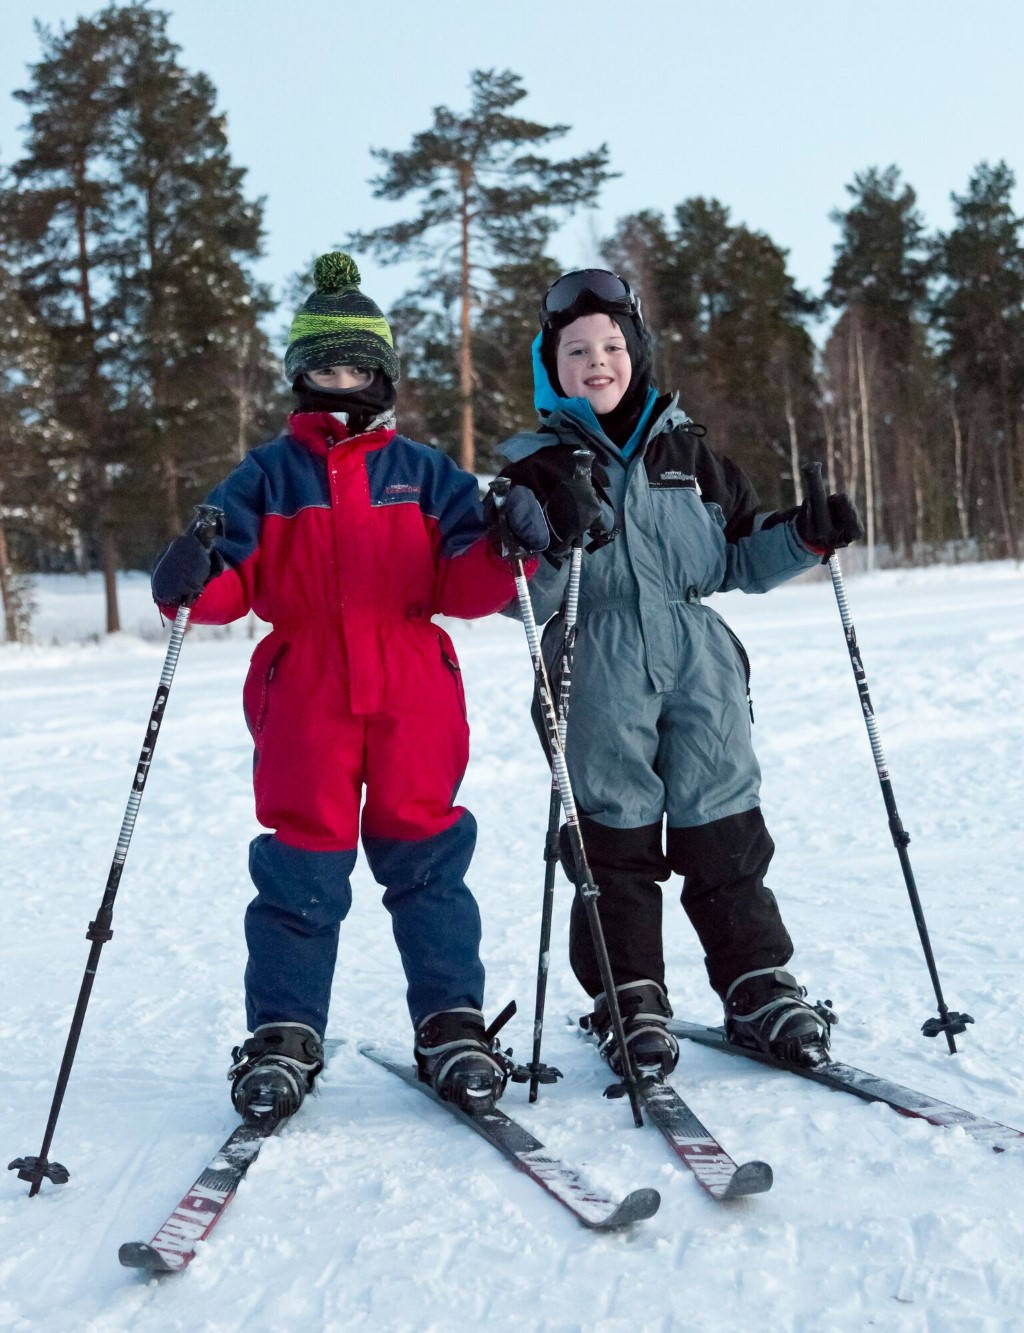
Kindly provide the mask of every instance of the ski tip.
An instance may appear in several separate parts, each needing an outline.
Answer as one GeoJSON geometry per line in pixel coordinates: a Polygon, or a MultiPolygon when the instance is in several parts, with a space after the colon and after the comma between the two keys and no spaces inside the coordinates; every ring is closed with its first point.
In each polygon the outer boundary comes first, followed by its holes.
{"type": "Polygon", "coordinates": [[[135,1241],[122,1244],[117,1255],[122,1266],[154,1273],[171,1273],[180,1270],[168,1262],[164,1256],[149,1243],[135,1241]]]}
{"type": "Polygon", "coordinates": [[[725,1189],[720,1197],[726,1200],[768,1192],[773,1186],[773,1172],[770,1165],[761,1161],[751,1161],[738,1166],[725,1189]]]}
{"type": "Polygon", "coordinates": [[[661,1196],[658,1190],[651,1188],[640,1188],[627,1195],[603,1225],[611,1228],[627,1226],[639,1221],[645,1220],[655,1215],[661,1205],[661,1196]]]}

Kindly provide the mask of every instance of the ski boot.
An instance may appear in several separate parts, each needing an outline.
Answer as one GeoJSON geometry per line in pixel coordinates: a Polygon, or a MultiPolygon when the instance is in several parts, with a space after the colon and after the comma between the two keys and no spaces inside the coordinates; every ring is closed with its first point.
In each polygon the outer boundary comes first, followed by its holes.
{"type": "Polygon", "coordinates": [[[294,1022],[262,1024],[247,1041],[232,1051],[233,1062],[227,1074],[232,1084],[232,1103],[246,1121],[283,1118],[296,1113],[324,1064],[323,1046],[316,1032],[305,1024],[294,1022]]]}
{"type": "MultiPolygon", "coordinates": [[[[616,989],[627,1047],[632,1054],[640,1078],[664,1077],[674,1070],[679,1056],[678,1040],[666,1029],[673,1012],[663,988],[651,979],[617,985],[616,989]]],[[[596,995],[594,1012],[581,1020],[581,1025],[598,1039],[599,1051],[614,1073],[621,1077],[624,1073],[604,992],[596,995]]]]}
{"type": "Polygon", "coordinates": [[[829,1058],[830,1026],[837,1018],[826,1005],[811,1005],[806,999],[806,988],[800,986],[793,975],[781,968],[763,968],[743,974],[730,985],[725,997],[725,1033],[730,1041],[788,1063],[811,1067],[827,1062],[829,1058]]]}
{"type": "Polygon", "coordinates": [[[493,1109],[505,1089],[510,1071],[509,1061],[498,1051],[496,1042],[489,1042],[481,1011],[470,1008],[459,1008],[431,1014],[416,1029],[414,1054],[420,1080],[430,1085],[440,1098],[471,1114],[493,1109]]]}

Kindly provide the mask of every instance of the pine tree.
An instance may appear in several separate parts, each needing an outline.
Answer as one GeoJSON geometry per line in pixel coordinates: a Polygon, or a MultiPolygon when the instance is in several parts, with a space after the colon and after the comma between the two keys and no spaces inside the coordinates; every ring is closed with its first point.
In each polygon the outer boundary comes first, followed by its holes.
{"type": "MultiPolygon", "coordinates": [[[[394,200],[418,195],[421,208],[411,219],[349,238],[349,247],[372,249],[386,264],[414,258],[421,262],[423,277],[415,303],[429,290],[439,305],[457,307],[459,461],[469,471],[475,466],[477,428],[474,419],[477,379],[474,346],[475,327],[490,301],[491,274],[503,265],[538,264],[558,220],[578,207],[594,205],[601,185],[609,176],[606,146],[573,159],[552,160],[537,150],[568,133],[568,125],[542,125],[511,114],[527,94],[520,77],[510,71],[478,70],[471,74],[471,105],[466,113],[435,107],[432,128],[415,135],[408,151],[373,150],[385,169],[373,183],[375,197],[394,200]]],[[[424,317],[434,334],[445,324],[446,314],[424,317]]]]}
{"type": "Polygon", "coordinates": [[[12,247],[20,293],[53,339],[61,370],[56,414],[83,442],[75,467],[76,520],[89,559],[98,558],[106,581],[108,631],[118,629],[115,575],[120,552],[147,563],[197,499],[237,456],[241,438],[257,428],[261,404],[271,393],[269,349],[258,321],[270,302],[244,265],[260,253],[262,207],[242,196],[243,173],[229,163],[225,131],[208,78],[186,72],[166,34],[167,15],[143,3],[115,4],[57,33],[38,27],[43,52],[27,88],[16,94],[29,110],[25,155],[13,168],[12,247]]]}
{"type": "Polygon", "coordinates": [[[923,222],[912,187],[903,184],[896,166],[860,172],[846,188],[853,201],[847,211],[832,214],[841,231],[825,299],[841,312],[825,358],[828,394],[837,406],[845,448],[843,472],[850,489],[862,488],[869,565],[880,535],[895,549],[941,534],[941,514],[929,529],[927,497],[940,495],[942,462],[929,443],[932,439],[934,369],[927,341],[926,316],[928,261],[923,222]]]}
{"type": "Polygon", "coordinates": [[[786,254],[766,235],[730,222],[729,210],[717,200],[694,197],[676,206],[673,227],[660,215],[647,210],[621,220],[604,249],[605,259],[634,285],[642,296],[644,317],[654,337],[656,377],[661,386],[680,390],[687,411],[708,424],[713,442],[748,471],[768,504],[789,504],[800,498],[799,455],[810,450],[817,428],[812,342],[805,326],[818,305],[797,287],[786,266],[786,254]]]}
{"type": "Polygon", "coordinates": [[[12,254],[20,241],[16,274],[23,299],[51,337],[60,374],[56,390],[56,417],[75,431],[81,446],[71,464],[70,489],[75,498],[75,525],[102,565],[107,593],[107,630],[118,630],[112,488],[119,462],[110,423],[113,400],[108,370],[116,355],[116,313],[103,275],[118,271],[122,254],[118,191],[106,165],[114,146],[110,88],[114,58],[101,24],[82,19],[72,30],[54,34],[36,25],[44,55],[31,69],[32,87],[14,94],[29,110],[25,157],[12,168],[16,197],[5,210],[15,230],[9,239],[12,254]]]}
{"type": "Polygon", "coordinates": [[[117,283],[131,340],[125,351],[132,375],[130,403],[140,428],[140,443],[153,461],[163,501],[163,531],[168,538],[180,530],[188,508],[237,458],[243,442],[250,443],[260,404],[273,392],[269,349],[258,319],[273,307],[267,291],[254,283],[245,265],[262,254],[262,203],[248,201],[243,194],[244,171],[230,163],[224,117],[217,112],[215,88],[207,77],[181,68],[178,49],[166,36],[167,15],[142,8],[132,15],[124,42],[114,161],[125,194],[128,230],[132,243],[131,261],[117,283]]]}
{"type": "Polygon", "coordinates": [[[33,318],[21,300],[10,272],[0,263],[0,599],[3,607],[6,639],[10,642],[29,641],[33,605],[29,575],[40,548],[66,539],[67,510],[64,487],[67,476],[66,455],[73,441],[54,421],[52,399],[55,376],[52,347],[39,321],[33,318]]]}
{"type": "Polygon", "coordinates": [[[1011,207],[1015,176],[1003,161],[993,166],[984,162],[977,167],[963,195],[953,195],[955,226],[936,240],[937,282],[934,311],[939,326],[957,460],[957,478],[964,491],[961,502],[964,516],[973,512],[972,495],[982,507],[981,540],[1002,555],[1021,556],[1024,509],[1024,222],[1011,207]]]}

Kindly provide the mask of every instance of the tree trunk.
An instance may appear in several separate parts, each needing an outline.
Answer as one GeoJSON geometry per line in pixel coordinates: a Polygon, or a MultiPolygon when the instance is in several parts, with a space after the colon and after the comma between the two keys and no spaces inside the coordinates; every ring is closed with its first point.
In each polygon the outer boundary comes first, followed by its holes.
{"type": "Polygon", "coordinates": [[[950,392],[950,409],[954,440],[954,491],[956,508],[961,540],[965,542],[969,540],[970,530],[964,480],[963,442],[959,416],[956,405],[955,394],[950,392]]]}
{"type": "Polygon", "coordinates": [[[846,471],[849,493],[856,498],[859,487],[861,451],[859,441],[860,431],[857,413],[855,339],[848,324],[847,335],[847,442],[849,450],[846,471]]]}
{"type": "Polygon", "coordinates": [[[161,450],[159,462],[159,472],[164,500],[164,509],[167,539],[171,540],[180,533],[182,526],[179,491],[179,479],[175,461],[164,445],[161,450]]]}
{"type": "Polygon", "coordinates": [[[1002,416],[1004,445],[1006,456],[1006,479],[1004,505],[1007,517],[1008,543],[1008,555],[1019,560],[1021,554],[1020,525],[1018,520],[1016,466],[1017,444],[1017,417],[1012,402],[1007,363],[1005,351],[1000,357],[1000,411],[1002,416]]]}
{"type": "Polygon", "coordinates": [[[864,361],[862,330],[858,311],[855,334],[856,346],[857,373],[859,393],[864,467],[866,536],[866,567],[869,571],[874,566],[875,524],[874,470],[869,414],[869,398],[867,378],[864,361]]]}
{"type": "Polygon", "coordinates": [[[803,501],[802,475],[801,477],[797,425],[793,407],[789,367],[784,351],[783,370],[784,411],[788,429],[790,452],[790,463],[794,489],[795,504],[799,506],[803,501]]]}
{"type": "Polygon", "coordinates": [[[472,170],[468,163],[462,163],[459,170],[461,194],[460,214],[461,226],[460,251],[460,280],[461,318],[459,363],[461,426],[460,455],[459,460],[461,467],[468,472],[475,471],[475,437],[473,403],[473,368],[471,338],[471,302],[470,269],[469,188],[472,170]]]}
{"type": "Polygon", "coordinates": [[[4,612],[6,641],[10,643],[26,643],[30,641],[31,605],[10,565],[6,538],[2,521],[0,521],[0,595],[4,612]]]}
{"type": "Polygon", "coordinates": [[[121,628],[119,614],[116,579],[117,573],[117,551],[112,524],[105,514],[100,527],[100,555],[106,598],[106,633],[118,633],[121,628]]]}
{"type": "Polygon", "coordinates": [[[914,542],[918,550],[923,550],[925,538],[925,492],[922,478],[923,466],[922,453],[916,433],[912,436],[911,451],[914,500],[914,542]]]}
{"type": "Polygon", "coordinates": [[[86,164],[82,158],[77,175],[76,229],[78,244],[79,294],[82,306],[83,325],[89,340],[89,367],[85,398],[86,439],[94,461],[90,470],[95,480],[96,509],[90,517],[95,519],[99,534],[101,567],[104,579],[106,608],[106,633],[117,633],[120,629],[116,581],[116,553],[105,472],[102,462],[101,443],[105,423],[91,293],[91,271],[87,240],[87,220],[85,198],[86,164]]]}
{"type": "Polygon", "coordinates": [[[1002,531],[1002,546],[1000,554],[1005,557],[1015,556],[1015,541],[1011,517],[1006,498],[998,447],[992,447],[991,452],[995,498],[999,521],[1002,531]]]}

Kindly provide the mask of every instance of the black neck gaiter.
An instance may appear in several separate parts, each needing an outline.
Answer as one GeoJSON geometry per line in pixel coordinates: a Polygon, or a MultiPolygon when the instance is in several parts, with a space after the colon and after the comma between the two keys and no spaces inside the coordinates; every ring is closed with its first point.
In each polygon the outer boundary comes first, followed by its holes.
{"type": "Polygon", "coordinates": [[[611,412],[596,417],[604,434],[614,443],[621,448],[627,443],[638,423],[643,411],[651,384],[651,373],[647,371],[638,377],[634,376],[622,399],[611,412]]]}
{"type": "Polygon", "coordinates": [[[312,383],[304,374],[297,377],[293,384],[296,410],[300,412],[339,412],[347,414],[349,435],[357,435],[366,430],[370,422],[395,406],[396,400],[395,385],[380,368],[374,368],[372,381],[362,389],[333,391],[321,388],[312,383]]]}

